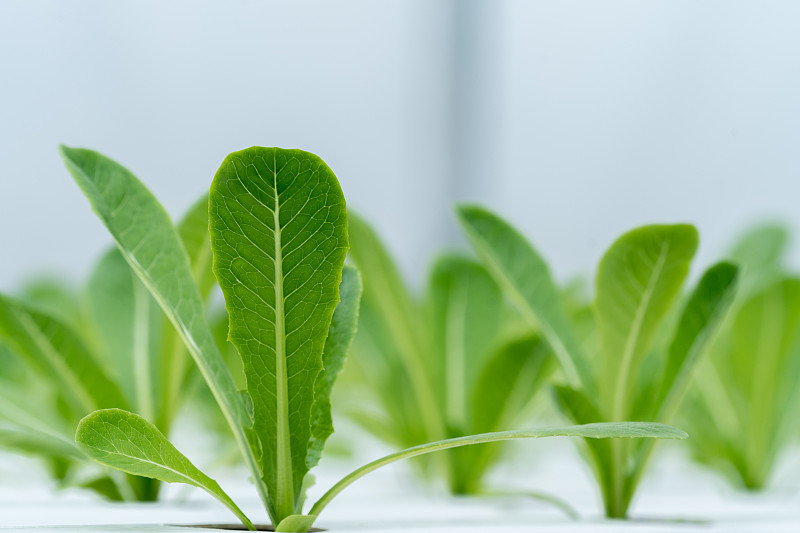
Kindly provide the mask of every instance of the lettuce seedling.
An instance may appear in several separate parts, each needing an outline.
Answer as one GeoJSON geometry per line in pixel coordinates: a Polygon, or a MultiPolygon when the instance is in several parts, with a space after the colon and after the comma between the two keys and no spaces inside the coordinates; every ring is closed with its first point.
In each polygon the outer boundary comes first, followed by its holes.
{"type": "MultiPolygon", "coordinates": [[[[99,408],[123,407],[131,409],[156,425],[162,433],[168,433],[178,409],[188,395],[195,372],[182,341],[118,250],[114,248],[103,256],[90,276],[81,299],[56,283],[42,281],[29,286],[21,298],[0,295],[0,336],[14,358],[31,375],[22,387],[21,378],[8,377],[9,366],[4,365],[1,373],[12,383],[2,389],[14,392],[14,401],[0,401],[0,416],[5,422],[5,437],[0,444],[8,448],[37,455],[51,464],[54,475],[65,485],[76,484],[96,491],[113,500],[130,499],[153,501],[158,497],[159,483],[150,478],[123,476],[114,471],[89,480],[77,467],[82,463],[94,463],[75,446],[73,435],[80,419],[99,408]]],[[[192,272],[201,294],[207,299],[216,281],[212,273],[207,204],[206,196],[191,208],[178,226],[181,243],[191,259],[192,272]]]]}
{"type": "MultiPolygon", "coordinates": [[[[724,261],[711,267],[702,277],[680,312],[677,308],[678,297],[698,244],[697,232],[691,225],[658,225],[641,227],[624,234],[607,251],[600,262],[595,281],[594,320],[596,334],[582,343],[563,307],[545,262],[537,251],[509,224],[483,208],[463,205],[457,212],[467,235],[485,264],[509,297],[532,323],[538,324],[561,364],[567,383],[555,388],[557,402],[564,413],[577,423],[628,420],[667,422],[671,418],[683,395],[693,366],[727,312],[735,291],[738,268],[724,261]]],[[[653,449],[655,441],[586,441],[587,456],[600,486],[607,517],[624,518],[653,449]]]]}
{"type": "MultiPolygon", "coordinates": [[[[425,295],[420,300],[408,289],[384,245],[366,221],[351,212],[349,217],[350,255],[363,275],[365,288],[358,331],[349,363],[352,373],[383,408],[383,413],[374,413],[362,407],[376,403],[360,401],[351,414],[363,427],[391,445],[407,447],[438,439],[509,429],[516,426],[528,412],[534,398],[553,367],[549,348],[508,306],[500,288],[482,265],[471,258],[453,254],[442,255],[433,265],[425,295]]],[[[456,449],[434,458],[435,464],[422,463],[424,475],[443,470],[453,494],[475,494],[486,491],[483,480],[487,471],[502,457],[497,445],[456,449]]]]}
{"type": "MultiPolygon", "coordinates": [[[[398,460],[458,446],[509,439],[565,435],[592,437],[685,437],[684,433],[665,425],[627,423],[491,433],[429,443],[392,454],[361,467],[338,482],[304,513],[303,505],[308,473],[317,463],[331,430],[330,392],[355,331],[361,291],[360,276],[355,268],[343,266],[348,247],[345,201],[336,177],[320,158],[305,151],[255,147],[228,155],[210,186],[209,215],[214,271],[225,298],[230,319],[229,336],[241,356],[247,389],[239,390],[205,319],[202,300],[179,237],[160,203],[130,171],[93,151],[61,147],[67,167],[116,242],[122,254],[180,334],[228,422],[265,509],[277,531],[307,531],[327,504],[342,490],[368,472],[398,460]]],[[[198,486],[223,503],[251,530],[255,526],[214,480],[202,473],[166,439],[156,427],[140,416],[118,409],[104,409],[84,417],[76,433],[76,443],[97,461],[128,473],[198,486]]]]}
{"type": "Polygon", "coordinates": [[[682,423],[692,430],[691,448],[696,459],[722,473],[736,486],[750,490],[762,490],[769,480],[780,455],[796,437],[799,426],[796,413],[800,403],[800,389],[796,386],[800,379],[800,278],[787,274],[783,264],[787,232],[780,226],[763,226],[754,229],[741,239],[730,255],[742,268],[742,286],[735,300],[733,309],[700,365],[687,398],[686,409],[681,409],[682,423]]]}

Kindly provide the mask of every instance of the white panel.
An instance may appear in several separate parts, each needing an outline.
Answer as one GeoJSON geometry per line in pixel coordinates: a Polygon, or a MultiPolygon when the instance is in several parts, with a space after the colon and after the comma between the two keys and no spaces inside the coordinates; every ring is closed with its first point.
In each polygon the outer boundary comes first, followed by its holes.
{"type": "Polygon", "coordinates": [[[129,3],[97,1],[17,1],[0,3],[0,246],[0,288],[8,290],[32,273],[47,268],[79,282],[109,239],[59,161],[57,143],[95,148],[129,167],[149,186],[176,217],[206,189],[223,158],[230,151],[253,145],[298,147],[320,154],[339,176],[350,204],[375,220],[408,271],[418,274],[432,250],[445,237],[440,222],[446,214],[445,190],[446,88],[449,35],[440,29],[447,26],[449,4],[435,6],[427,2],[241,2],[153,1],[129,3]]]}
{"type": "Polygon", "coordinates": [[[733,236],[750,221],[766,216],[786,217],[796,228],[800,222],[800,158],[797,151],[800,144],[800,30],[800,2],[669,1],[540,2],[514,1],[506,5],[503,34],[505,143],[502,178],[491,201],[524,229],[552,261],[561,276],[593,268],[603,251],[619,233],[636,225],[653,222],[690,221],[700,226],[702,263],[717,259],[733,236]]]}

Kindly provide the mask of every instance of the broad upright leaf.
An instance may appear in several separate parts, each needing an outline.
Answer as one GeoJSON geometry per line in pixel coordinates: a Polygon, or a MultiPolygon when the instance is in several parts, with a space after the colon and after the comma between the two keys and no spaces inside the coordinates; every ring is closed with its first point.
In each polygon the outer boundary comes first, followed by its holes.
{"type": "Polygon", "coordinates": [[[800,426],[796,414],[800,401],[797,384],[800,380],[800,279],[784,276],[743,299],[698,371],[681,422],[691,429],[693,438],[691,444],[697,459],[715,468],[728,477],[734,485],[751,490],[760,490],[768,483],[776,461],[787,444],[795,439],[800,426]]]}
{"type": "Polygon", "coordinates": [[[477,206],[458,206],[457,213],[461,224],[481,259],[506,293],[533,325],[537,324],[554,351],[570,384],[574,386],[580,385],[591,390],[594,385],[585,357],[561,302],[561,296],[552,279],[547,265],[539,254],[512,226],[489,211],[477,206]]]}
{"type": "Polygon", "coordinates": [[[41,277],[35,278],[24,284],[20,293],[20,299],[30,305],[63,322],[79,332],[84,325],[80,299],[71,286],[58,278],[41,277]]]}
{"type": "Polygon", "coordinates": [[[797,423],[786,416],[795,417],[797,404],[797,384],[800,379],[800,278],[785,278],[773,284],[751,298],[742,305],[735,319],[732,332],[731,352],[722,364],[727,363],[729,381],[726,385],[743,400],[744,424],[748,431],[740,440],[744,447],[743,454],[749,464],[746,468],[759,472],[751,477],[758,478],[764,483],[778,450],[787,436],[783,428],[797,427],[797,423]]]}
{"type": "Polygon", "coordinates": [[[418,306],[414,302],[411,294],[405,285],[388,251],[368,223],[350,211],[349,221],[350,255],[363,277],[364,289],[364,307],[368,309],[382,335],[388,337],[393,348],[392,354],[402,363],[396,370],[406,372],[412,395],[411,399],[416,405],[415,412],[419,414],[427,439],[439,439],[446,436],[438,411],[430,374],[430,339],[418,306]]]}
{"type": "Polygon", "coordinates": [[[634,388],[634,379],[647,352],[658,327],[679,292],[698,244],[697,230],[689,224],[668,226],[645,226],[626,233],[614,243],[601,260],[596,279],[596,298],[595,307],[601,345],[600,372],[602,376],[600,392],[605,416],[614,421],[625,420],[629,407],[628,401],[634,388]]]}
{"type": "Polygon", "coordinates": [[[730,254],[730,258],[741,268],[741,278],[739,294],[749,296],[777,280],[784,270],[783,262],[787,251],[789,237],[787,228],[783,225],[771,223],[756,226],[742,236],[735,244],[730,254]]]}
{"type": "MultiPolygon", "coordinates": [[[[414,337],[400,340],[417,330],[418,311],[406,286],[391,257],[378,237],[366,221],[352,211],[348,213],[350,248],[350,255],[363,276],[365,292],[364,297],[383,316],[394,337],[404,343],[412,343],[414,337]]],[[[409,351],[421,350],[418,346],[408,346],[409,351]]]]}
{"type": "Polygon", "coordinates": [[[258,474],[259,470],[251,448],[247,430],[252,424],[249,414],[206,322],[203,302],[192,275],[187,254],[168,215],[149,190],[128,170],[111,160],[93,151],[60,146],[60,150],[68,169],[113,237],[124,257],[154,297],[180,333],[230,425],[248,466],[253,473],[261,498],[267,504],[266,490],[258,474]]]}
{"type": "MultiPolygon", "coordinates": [[[[739,268],[729,263],[722,262],[708,269],[690,296],[680,317],[675,334],[667,351],[662,357],[650,357],[651,368],[643,367],[641,374],[638,395],[633,401],[626,416],[638,420],[651,420],[668,423],[682,399],[694,366],[725,318],[734,296],[739,268]]],[[[623,482],[622,499],[625,510],[632,499],[655,444],[653,441],[640,441],[630,448],[634,459],[630,461],[623,482]]],[[[597,468],[606,469],[601,463],[608,460],[599,456],[597,468]]],[[[606,506],[614,499],[606,497],[606,506]]]]}
{"type": "Polygon", "coordinates": [[[205,193],[187,211],[177,225],[178,234],[189,258],[192,273],[202,298],[206,298],[216,283],[216,278],[212,269],[212,253],[209,229],[209,196],[205,193]]]}
{"type": "Polygon", "coordinates": [[[304,477],[308,471],[307,457],[312,436],[312,411],[316,381],[322,369],[322,353],[333,313],[339,301],[339,287],[347,246],[347,217],[344,198],[335,175],[318,156],[298,150],[254,147],[228,155],[214,178],[210,195],[211,242],[214,255],[214,269],[225,298],[230,320],[230,339],[241,354],[253,407],[255,431],[262,445],[261,475],[270,490],[271,505],[277,521],[295,513],[304,477]]]}
{"type": "Polygon", "coordinates": [[[17,453],[37,456],[54,457],[72,460],[80,460],[85,459],[83,455],[72,442],[58,436],[24,427],[0,422],[0,448],[12,450],[17,453]]]}
{"type": "Polygon", "coordinates": [[[666,366],[661,374],[661,381],[659,391],[652,405],[656,406],[658,413],[653,413],[655,420],[667,422],[684,392],[692,367],[703,352],[725,317],[735,295],[739,269],[731,263],[721,262],[708,269],[691,295],[685,307],[674,337],[667,354],[666,366]]]}
{"type": "Polygon", "coordinates": [[[54,393],[48,388],[49,383],[45,380],[41,383],[36,382],[20,383],[5,380],[0,381],[0,439],[0,447],[9,448],[21,453],[36,454],[53,457],[76,459],[84,458],[70,438],[74,422],[73,420],[64,420],[52,407],[54,400],[54,393]]]}
{"type": "Polygon", "coordinates": [[[471,401],[473,406],[470,433],[482,433],[507,429],[511,427],[531,402],[543,383],[551,373],[552,366],[555,362],[547,345],[539,336],[530,334],[506,342],[496,349],[487,363],[482,369],[471,396],[471,401]]]}
{"type": "Polygon", "coordinates": [[[126,402],[117,386],[109,377],[83,341],[71,328],[58,320],[19,301],[0,295],[0,337],[20,355],[25,357],[60,385],[59,392],[68,401],[73,412],[79,416],[96,409],[105,407],[126,406],[126,402]]]}
{"type": "Polygon", "coordinates": [[[357,377],[357,381],[362,387],[355,392],[359,396],[356,407],[348,410],[349,416],[375,436],[395,447],[401,448],[428,441],[425,420],[419,416],[419,398],[414,393],[403,358],[379,311],[375,310],[365,294],[361,301],[357,331],[345,369],[357,377]]]}
{"type": "MultiPolygon", "coordinates": [[[[471,419],[462,434],[484,433],[512,428],[529,414],[529,408],[539,396],[544,381],[550,376],[555,363],[547,343],[537,336],[529,334],[506,342],[494,350],[481,369],[477,380],[469,389],[469,396],[471,419]]],[[[499,456],[503,446],[499,443],[479,446],[469,446],[450,451],[448,455],[452,466],[449,470],[451,491],[455,493],[474,494],[485,488],[483,484],[486,472],[499,456]]]]}
{"type": "Polygon", "coordinates": [[[133,475],[156,479],[170,483],[184,483],[203,489],[230,509],[252,531],[254,526],[216,482],[198,469],[181,453],[177,450],[155,426],[140,416],[118,409],[107,409],[94,412],[82,419],[78,426],[75,439],[82,451],[100,463],[133,475]]]}
{"type": "Polygon", "coordinates": [[[503,296],[500,289],[482,265],[470,259],[457,256],[444,256],[435,263],[431,276],[429,294],[432,315],[431,320],[436,357],[431,357],[437,385],[436,389],[441,391],[440,403],[450,430],[459,433],[451,436],[459,436],[469,431],[469,421],[472,415],[470,407],[470,393],[475,387],[479,372],[486,363],[500,331],[500,321],[503,310],[503,296]]]}
{"type": "Polygon", "coordinates": [[[162,314],[159,307],[118,250],[114,248],[104,255],[90,276],[86,292],[87,310],[100,347],[100,354],[104,356],[122,389],[130,405],[136,406],[136,411],[146,419],[153,421],[161,406],[155,403],[159,389],[157,368],[162,314]]]}
{"type": "Polygon", "coordinates": [[[312,430],[307,459],[308,469],[313,468],[319,461],[325,442],[333,432],[330,398],[335,381],[342,368],[357,328],[360,301],[362,292],[362,284],[357,268],[345,264],[339,291],[340,301],[333,314],[322,356],[323,369],[316,379],[312,412],[312,430]]]}

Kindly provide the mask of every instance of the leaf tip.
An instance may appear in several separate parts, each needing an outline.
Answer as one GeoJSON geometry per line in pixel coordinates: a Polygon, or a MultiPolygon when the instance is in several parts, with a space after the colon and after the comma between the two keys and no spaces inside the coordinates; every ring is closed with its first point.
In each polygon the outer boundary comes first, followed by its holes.
{"type": "Polygon", "coordinates": [[[69,162],[72,158],[72,153],[74,149],[60,142],[57,147],[58,152],[61,157],[65,162],[69,162]]]}
{"type": "Polygon", "coordinates": [[[472,216],[486,212],[486,209],[478,204],[474,203],[460,203],[455,205],[455,210],[458,217],[463,220],[472,216]]]}

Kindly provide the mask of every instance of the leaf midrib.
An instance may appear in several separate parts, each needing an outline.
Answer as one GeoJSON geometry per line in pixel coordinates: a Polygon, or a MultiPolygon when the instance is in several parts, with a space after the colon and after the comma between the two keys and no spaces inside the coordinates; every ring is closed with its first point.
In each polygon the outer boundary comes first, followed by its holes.
{"type": "Polygon", "coordinates": [[[625,403],[630,375],[630,368],[633,358],[636,345],[644,323],[644,319],[646,314],[657,283],[662,273],[668,255],[669,243],[663,243],[657,260],[636,312],[632,326],[626,339],[625,347],[620,365],[616,383],[612,412],[612,421],[623,421],[624,415],[625,403]]]}
{"type": "Polygon", "coordinates": [[[57,374],[65,381],[68,391],[83,408],[86,412],[90,412],[94,410],[98,407],[93,397],[85,387],[81,381],[46,337],[32,318],[23,312],[16,312],[18,319],[47,359],[50,364],[57,370],[57,374]]]}
{"type": "Polygon", "coordinates": [[[498,276],[498,280],[517,307],[531,324],[538,323],[548,343],[556,354],[566,378],[571,385],[576,388],[587,385],[581,375],[573,358],[578,356],[577,354],[571,355],[565,344],[545,317],[537,315],[532,309],[524,295],[519,291],[504,269],[495,258],[490,248],[483,243],[480,235],[476,234],[472,228],[467,229],[478,237],[472,240],[474,246],[480,250],[484,259],[498,276]]]}
{"type": "Polygon", "coordinates": [[[275,281],[273,285],[275,292],[275,331],[276,383],[277,431],[276,435],[277,445],[277,471],[276,475],[278,506],[278,516],[288,516],[294,514],[294,491],[289,419],[289,401],[285,337],[285,333],[282,256],[280,214],[280,206],[277,182],[277,166],[276,157],[273,152],[273,185],[274,207],[273,211],[274,231],[274,247],[275,281]]]}

